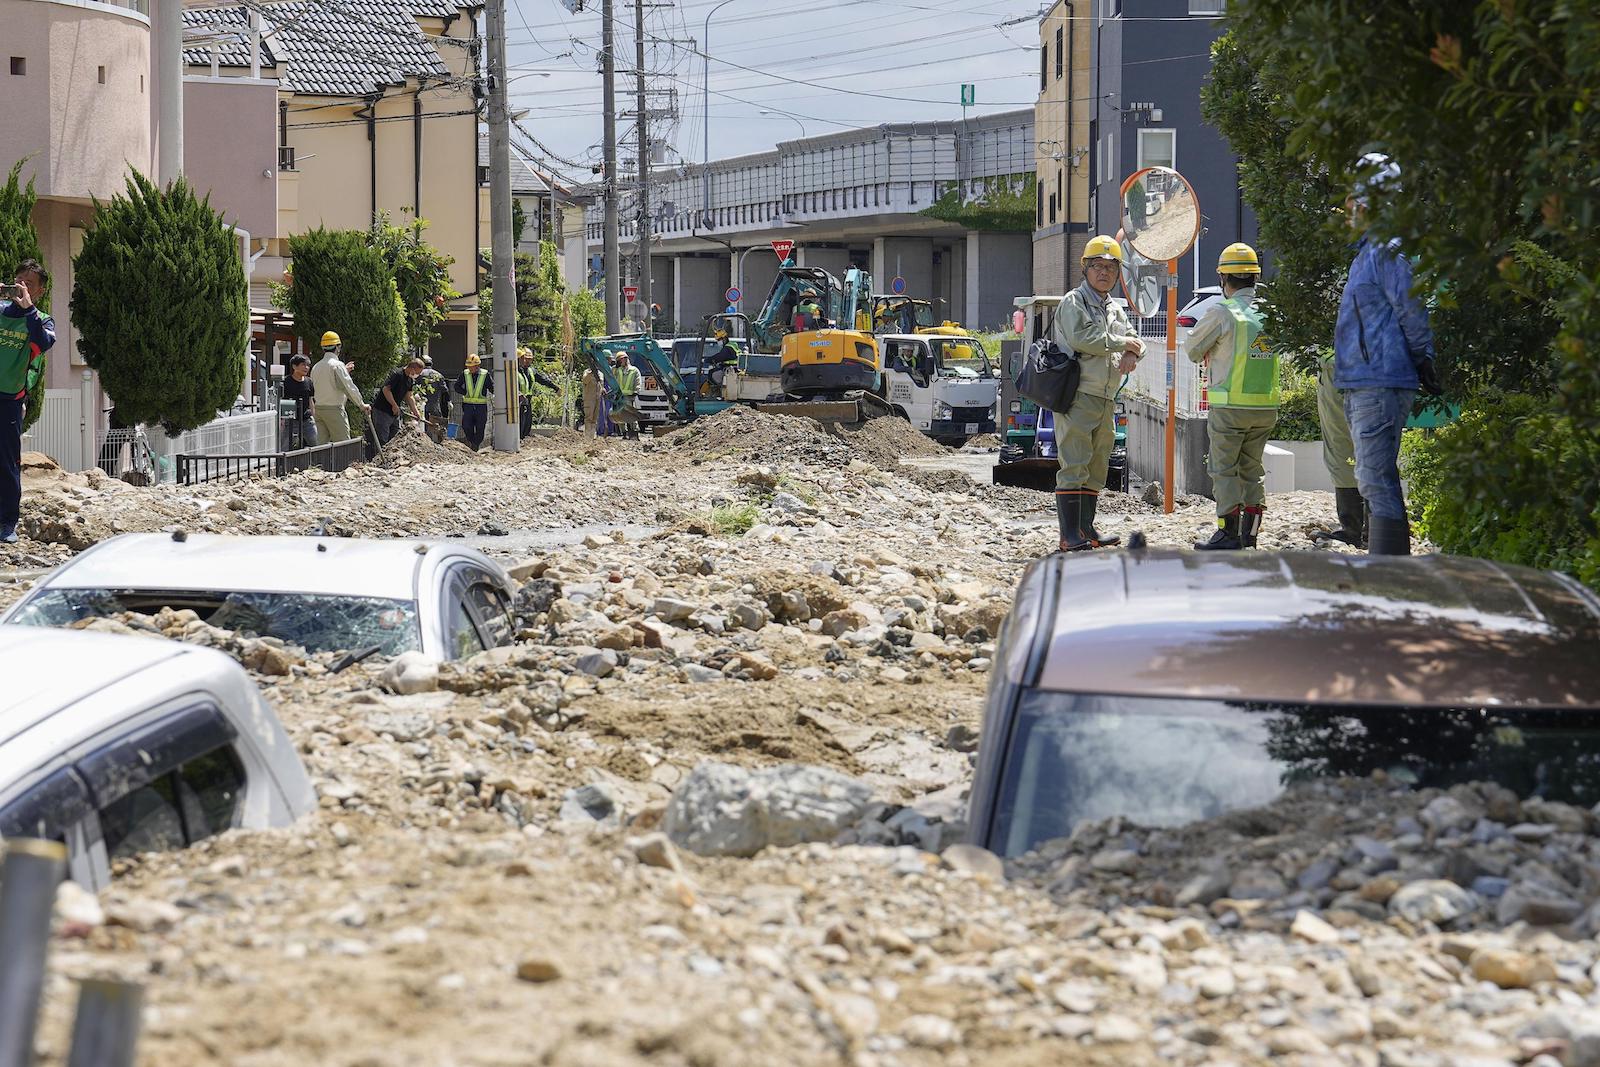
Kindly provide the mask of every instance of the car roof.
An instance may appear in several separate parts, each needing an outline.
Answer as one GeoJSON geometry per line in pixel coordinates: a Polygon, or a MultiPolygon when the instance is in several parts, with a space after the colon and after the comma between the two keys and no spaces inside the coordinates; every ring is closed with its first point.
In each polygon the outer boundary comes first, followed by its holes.
{"type": "Polygon", "coordinates": [[[102,542],[59,567],[41,582],[41,588],[106,588],[163,590],[281,592],[347,596],[366,596],[410,600],[416,597],[416,574],[427,552],[466,552],[451,546],[430,546],[414,540],[295,536],[246,536],[191,534],[181,541],[166,533],[124,534],[102,542]]]}
{"type": "Polygon", "coordinates": [[[1082,692],[1328,703],[1458,706],[1600,707],[1600,599],[1571,579],[1556,573],[1449,555],[1371,557],[1329,552],[1194,553],[1176,549],[1050,557],[1031,566],[1022,583],[1039,583],[1048,608],[1048,650],[1036,682],[1042,688],[1082,692]]]}
{"type": "MultiPolygon", "coordinates": [[[[0,661],[25,668],[7,672],[3,705],[0,709],[0,744],[59,712],[116,683],[165,662],[206,650],[162,639],[132,637],[29,626],[0,626],[0,661]]],[[[202,657],[192,658],[197,676],[202,657]]]]}

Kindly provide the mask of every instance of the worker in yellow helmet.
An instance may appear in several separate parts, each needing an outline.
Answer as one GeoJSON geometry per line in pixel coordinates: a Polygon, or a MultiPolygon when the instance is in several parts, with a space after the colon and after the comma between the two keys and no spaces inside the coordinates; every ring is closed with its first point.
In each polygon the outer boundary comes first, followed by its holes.
{"type": "Polygon", "coordinates": [[[1079,385],[1069,411],[1054,413],[1058,460],[1055,497],[1062,551],[1078,551],[1118,544],[1121,538],[1102,535],[1094,526],[1099,491],[1106,486],[1114,435],[1114,398],[1121,376],[1132,371],[1145,350],[1125,310],[1109,299],[1124,260],[1121,246],[1111,237],[1100,234],[1087,242],[1081,259],[1084,281],[1060,301],[1051,330],[1051,338],[1062,352],[1077,352],[1081,371],[1079,385]]]}
{"type": "Polygon", "coordinates": [[[464,372],[454,382],[454,392],[461,397],[461,430],[464,441],[475,453],[482,445],[488,423],[490,400],[494,393],[494,383],[492,375],[481,369],[482,359],[474,353],[466,356],[464,372]]]}
{"type": "Polygon", "coordinates": [[[359,391],[343,358],[341,337],[333,331],[326,331],[321,338],[322,357],[312,370],[310,375],[313,386],[313,412],[318,442],[327,444],[351,439],[352,435],[345,405],[347,401],[370,413],[370,408],[359,391]]]}
{"type": "Polygon", "coordinates": [[[1208,462],[1217,514],[1217,528],[1209,540],[1194,544],[1198,550],[1225,550],[1255,547],[1263,518],[1265,501],[1263,453],[1276,423],[1279,400],[1279,359],[1262,333],[1262,317],[1257,309],[1255,288],[1261,268],[1254,248],[1239,242],[1222,250],[1217,268],[1224,299],[1210,308],[1192,329],[1186,342],[1189,360],[1208,365],[1208,462]]]}

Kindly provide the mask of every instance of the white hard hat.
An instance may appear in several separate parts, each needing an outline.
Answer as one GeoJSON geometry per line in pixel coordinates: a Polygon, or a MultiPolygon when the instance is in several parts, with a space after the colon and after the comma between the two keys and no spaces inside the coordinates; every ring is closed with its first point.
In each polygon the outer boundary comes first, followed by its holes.
{"type": "Polygon", "coordinates": [[[1379,152],[1371,152],[1361,156],[1356,165],[1357,176],[1353,188],[1353,195],[1361,206],[1366,207],[1371,193],[1393,194],[1401,190],[1401,168],[1386,154],[1379,152]]]}

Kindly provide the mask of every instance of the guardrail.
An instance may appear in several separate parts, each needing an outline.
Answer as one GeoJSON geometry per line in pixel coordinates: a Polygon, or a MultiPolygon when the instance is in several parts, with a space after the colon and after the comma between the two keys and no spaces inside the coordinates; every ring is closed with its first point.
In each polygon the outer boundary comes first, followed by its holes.
{"type": "Polygon", "coordinates": [[[338,472],[365,458],[366,444],[362,439],[354,438],[286,452],[239,455],[213,455],[179,454],[176,458],[176,481],[183,486],[213,481],[243,481],[258,476],[281,477],[315,467],[332,472],[338,472]]]}

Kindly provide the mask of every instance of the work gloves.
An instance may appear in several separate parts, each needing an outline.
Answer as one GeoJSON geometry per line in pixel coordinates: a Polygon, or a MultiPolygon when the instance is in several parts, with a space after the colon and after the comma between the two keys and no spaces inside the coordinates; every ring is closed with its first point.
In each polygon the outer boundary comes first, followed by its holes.
{"type": "Polygon", "coordinates": [[[1439,397],[1444,393],[1437,374],[1434,358],[1428,357],[1418,362],[1417,369],[1420,389],[1426,396],[1439,397]]]}

